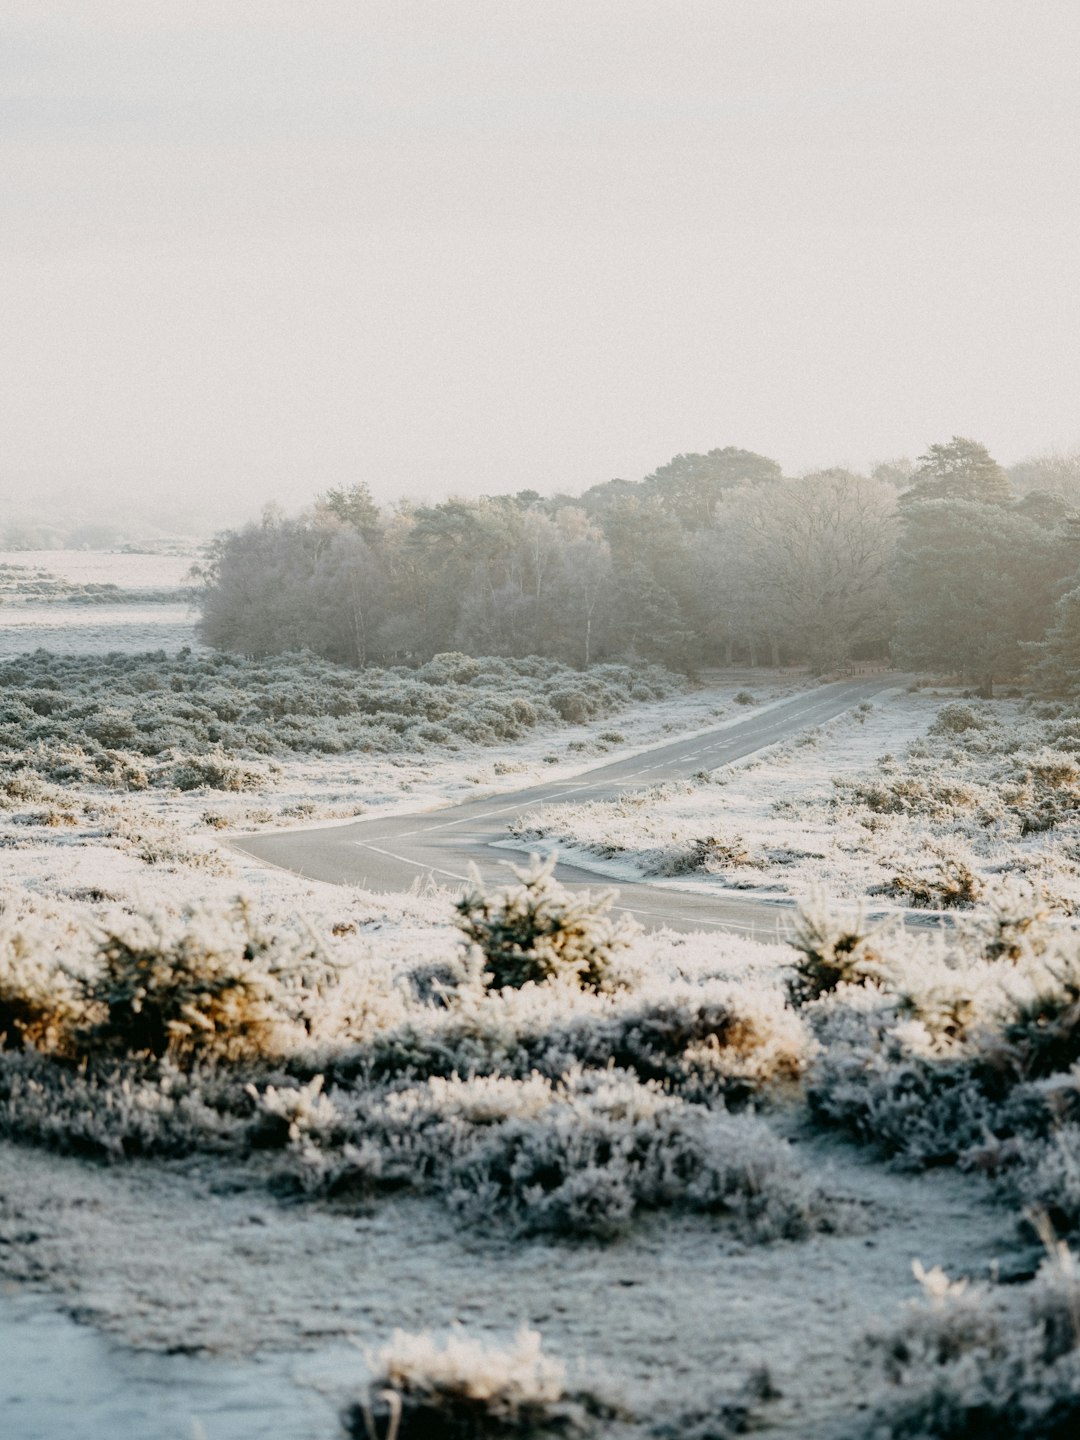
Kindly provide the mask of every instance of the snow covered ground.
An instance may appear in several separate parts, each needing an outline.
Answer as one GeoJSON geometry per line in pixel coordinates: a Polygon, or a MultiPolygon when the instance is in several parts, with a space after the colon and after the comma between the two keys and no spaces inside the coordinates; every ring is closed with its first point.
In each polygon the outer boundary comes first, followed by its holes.
{"type": "Polygon", "coordinates": [[[194,631],[195,613],[185,599],[125,600],[122,594],[115,599],[87,605],[71,599],[34,595],[30,587],[34,582],[51,584],[56,589],[114,585],[133,594],[177,591],[189,584],[189,573],[196,556],[84,551],[0,552],[0,660],[38,647],[64,653],[104,654],[114,650],[174,652],[186,646],[197,647],[194,631]]]}
{"type": "Polygon", "coordinates": [[[899,689],[835,721],[732,767],[683,783],[668,783],[613,802],[545,807],[522,821],[508,847],[543,851],[555,846],[564,857],[615,880],[662,879],[665,884],[788,895],[802,900],[818,893],[873,904],[948,908],[950,877],[971,873],[974,899],[1010,875],[1036,885],[1063,910],[1080,910],[1080,859],[1074,739],[1012,699],[960,704],[979,721],[960,733],[932,731],[939,713],[958,704],[955,692],[912,692],[899,689]],[[1061,813],[1044,827],[1035,823],[1040,774],[1053,771],[1061,813]]]}

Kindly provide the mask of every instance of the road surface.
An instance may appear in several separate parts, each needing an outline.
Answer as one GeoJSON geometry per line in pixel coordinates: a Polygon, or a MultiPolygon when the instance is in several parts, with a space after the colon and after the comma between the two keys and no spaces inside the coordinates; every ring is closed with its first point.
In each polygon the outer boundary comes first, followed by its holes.
{"type": "MultiPolygon", "coordinates": [[[[467,881],[471,863],[487,881],[506,881],[508,854],[491,846],[507,837],[510,823],[545,804],[612,799],[650,785],[716,769],[836,717],[857,704],[902,684],[903,676],[881,675],[822,686],[706,733],[664,744],[633,756],[600,765],[574,777],[509,793],[488,794],[436,810],[361,820],[338,826],[237,836],[228,841],[234,848],[260,861],[311,878],[383,892],[408,890],[420,876],[451,887],[467,881]]],[[[791,929],[791,902],[705,891],[697,893],[654,882],[627,882],[621,886],[616,908],[632,914],[649,929],[668,927],[679,930],[720,929],[773,939],[791,929]]],[[[606,885],[610,882],[574,864],[558,863],[556,875],[570,887],[606,885]]]]}

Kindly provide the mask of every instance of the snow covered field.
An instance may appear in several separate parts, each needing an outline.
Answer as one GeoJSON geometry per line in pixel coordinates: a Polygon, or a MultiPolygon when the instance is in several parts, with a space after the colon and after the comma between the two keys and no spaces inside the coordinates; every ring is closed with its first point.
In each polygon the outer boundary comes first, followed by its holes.
{"type": "Polygon", "coordinates": [[[196,556],[80,551],[0,552],[0,660],[40,647],[62,653],[105,654],[114,651],[174,651],[197,644],[194,633],[195,612],[187,601],[172,595],[190,583],[189,572],[196,556]],[[102,598],[100,592],[93,603],[82,603],[81,590],[114,585],[131,597],[102,598]],[[163,599],[140,598],[158,592],[163,599]]]}
{"type": "Polygon", "coordinates": [[[1070,723],[1045,717],[1016,701],[957,702],[955,692],[913,693],[900,689],[833,722],[735,766],[687,782],[665,784],[615,802],[547,807],[523,820],[507,846],[543,851],[555,846],[564,857],[615,880],[662,879],[666,884],[808,898],[817,893],[876,905],[938,909],[971,903],[1011,878],[1034,886],[1063,912],[1080,913],[1080,810],[1076,740],[1070,723]],[[950,730],[947,717],[959,712],[964,730],[950,730]]]}

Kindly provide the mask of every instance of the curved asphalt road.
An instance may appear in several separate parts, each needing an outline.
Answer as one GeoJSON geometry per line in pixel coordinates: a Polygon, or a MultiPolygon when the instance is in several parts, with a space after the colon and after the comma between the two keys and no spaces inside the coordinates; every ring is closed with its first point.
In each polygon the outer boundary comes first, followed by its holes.
{"type": "MultiPolygon", "coordinates": [[[[327,828],[274,832],[230,838],[232,847],[261,861],[311,878],[383,892],[407,890],[422,876],[446,886],[466,882],[470,864],[475,864],[484,879],[498,883],[507,880],[507,854],[491,848],[492,842],[506,839],[510,822],[542,805],[564,801],[608,800],[649,785],[717,768],[838,716],[861,701],[897,687],[904,677],[888,675],[826,685],[707,733],[655,747],[638,755],[604,764],[566,780],[480,797],[430,811],[368,819],[327,828]]],[[[697,893],[654,882],[631,882],[623,885],[615,908],[635,915],[647,928],[718,929],[773,939],[790,929],[791,903],[708,891],[697,893]]],[[[611,882],[579,867],[560,863],[555,874],[570,887],[606,885],[611,882]]]]}

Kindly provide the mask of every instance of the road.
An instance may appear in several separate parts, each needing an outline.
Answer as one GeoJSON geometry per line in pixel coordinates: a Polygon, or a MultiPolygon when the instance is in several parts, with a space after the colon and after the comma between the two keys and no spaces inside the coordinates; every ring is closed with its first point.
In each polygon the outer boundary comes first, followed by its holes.
{"type": "MultiPolygon", "coordinates": [[[[822,686],[702,734],[658,746],[636,755],[600,765],[571,778],[516,791],[482,795],[447,807],[306,830],[292,830],[231,837],[231,847],[260,861],[310,878],[385,892],[407,890],[422,876],[446,886],[466,882],[471,863],[487,881],[506,881],[508,855],[491,844],[506,839],[510,823],[540,806],[565,801],[609,800],[650,785],[715,769],[836,717],[860,702],[897,687],[905,677],[881,675],[822,686]]],[[[773,939],[791,929],[791,904],[710,891],[698,893],[658,883],[634,882],[621,885],[616,909],[632,914],[650,929],[668,927],[679,930],[719,929],[773,939]]],[[[560,862],[555,873],[568,886],[606,886],[609,882],[575,865],[560,862]]]]}

